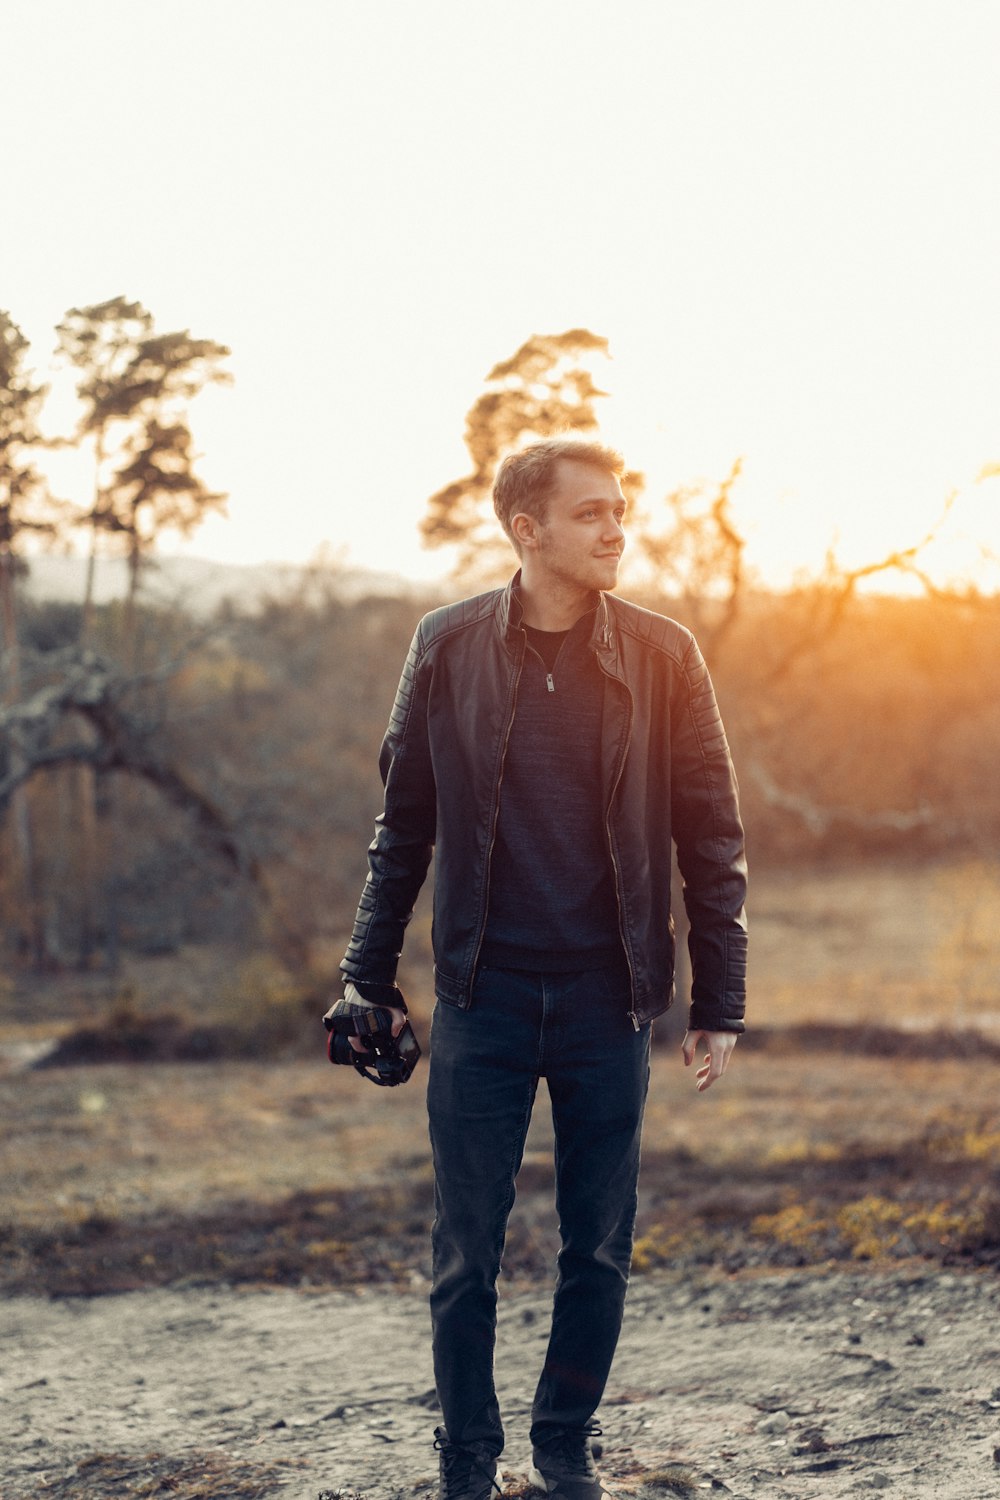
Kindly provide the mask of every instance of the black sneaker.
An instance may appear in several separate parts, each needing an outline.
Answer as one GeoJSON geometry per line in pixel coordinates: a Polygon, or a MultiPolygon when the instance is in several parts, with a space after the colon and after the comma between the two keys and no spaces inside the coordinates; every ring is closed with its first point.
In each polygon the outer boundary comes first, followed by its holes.
{"type": "Polygon", "coordinates": [[[464,1447],[450,1441],[444,1428],[436,1428],[434,1446],[439,1453],[440,1473],[439,1500],[492,1500],[502,1492],[499,1476],[499,1465],[495,1455],[486,1445],[474,1444],[464,1447]]]}
{"type": "Polygon", "coordinates": [[[601,1429],[595,1422],[582,1429],[560,1429],[533,1445],[533,1461],[529,1476],[530,1483],[554,1500],[599,1500],[611,1494],[603,1485],[597,1471],[591,1447],[591,1438],[600,1435],[601,1429]]]}

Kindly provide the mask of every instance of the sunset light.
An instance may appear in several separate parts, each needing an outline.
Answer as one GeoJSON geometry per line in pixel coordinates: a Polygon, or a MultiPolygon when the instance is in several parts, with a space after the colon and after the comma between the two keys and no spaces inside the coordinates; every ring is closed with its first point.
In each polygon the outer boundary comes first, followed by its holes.
{"type": "Polygon", "coordinates": [[[1000,0],[8,0],[0,5],[3,235],[0,239],[0,1291],[4,1320],[2,1500],[504,1500],[740,1496],[972,1500],[1000,1490],[1000,0]]]}
{"type": "MultiPolygon", "coordinates": [[[[66,376],[50,370],[54,326],[66,309],[121,294],[144,301],[162,328],[184,327],[231,346],[235,388],[205,393],[193,422],[208,481],[230,493],[229,518],[213,517],[179,549],[231,561],[306,560],[325,547],[359,565],[428,576],[444,566],[416,540],[427,495],[463,470],[462,423],[489,369],[532,335],[583,326],[608,339],[612,358],[596,367],[603,427],[648,477],[650,505],[669,490],[744,465],[735,504],[757,567],[774,583],[820,567],[831,544],[852,566],[924,535],[954,489],[960,491],[934,570],[997,584],[976,553],[1000,538],[998,485],[976,477],[1000,456],[1000,215],[995,184],[1000,105],[995,76],[1000,16],[991,4],[725,3],[583,7],[566,3],[375,5],[173,3],[167,12],[118,0],[42,0],[5,16],[5,121],[19,148],[8,165],[7,199],[19,227],[4,238],[3,303],[30,339],[35,370],[56,384],[46,418],[53,429],[74,421],[66,376]]],[[[85,482],[65,457],[52,465],[68,497],[85,482]]]]}

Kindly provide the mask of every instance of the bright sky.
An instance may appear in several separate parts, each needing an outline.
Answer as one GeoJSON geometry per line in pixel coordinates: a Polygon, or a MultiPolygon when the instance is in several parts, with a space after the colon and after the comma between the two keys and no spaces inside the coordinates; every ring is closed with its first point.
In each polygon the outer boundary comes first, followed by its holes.
{"type": "Polygon", "coordinates": [[[738,511],[768,572],[818,565],[832,539],[851,563],[917,539],[957,487],[955,567],[976,540],[1000,547],[1000,480],[974,482],[985,465],[1000,461],[1000,6],[989,0],[579,0],[170,0],[7,0],[3,15],[4,234],[0,243],[0,300],[32,341],[36,368],[48,374],[54,326],[67,308],[122,294],[145,302],[163,330],[181,327],[232,346],[235,388],[199,397],[192,418],[208,481],[231,492],[230,520],[208,522],[188,550],[231,561],[304,560],[325,544],[360,564],[427,574],[441,567],[415,535],[427,494],[467,471],[462,422],[489,368],[532,334],[583,325],[610,339],[605,430],[650,477],[652,496],[746,460],[738,511]]]}

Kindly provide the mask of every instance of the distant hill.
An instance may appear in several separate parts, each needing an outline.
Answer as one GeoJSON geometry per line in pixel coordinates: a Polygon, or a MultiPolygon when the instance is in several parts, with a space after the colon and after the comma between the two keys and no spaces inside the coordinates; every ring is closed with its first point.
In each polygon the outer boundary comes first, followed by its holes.
{"type": "MultiPolygon", "coordinates": [[[[162,557],[145,572],[142,595],[147,601],[180,606],[192,614],[209,615],[228,600],[236,609],[253,611],[266,599],[301,592],[310,577],[318,574],[332,583],[337,593],[350,600],[370,594],[404,595],[423,591],[420,586],[398,574],[331,565],[307,566],[285,563],[232,565],[198,557],[162,557]]],[[[86,559],[71,556],[41,555],[30,559],[30,573],[21,586],[35,600],[82,601],[86,572],[86,559]]],[[[95,601],[101,605],[124,597],[127,590],[127,567],[124,559],[98,559],[95,575],[95,601]]]]}

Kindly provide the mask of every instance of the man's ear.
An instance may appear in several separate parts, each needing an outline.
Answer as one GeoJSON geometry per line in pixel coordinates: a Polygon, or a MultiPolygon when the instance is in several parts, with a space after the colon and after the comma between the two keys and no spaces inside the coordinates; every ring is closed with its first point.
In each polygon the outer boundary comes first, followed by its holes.
{"type": "Polygon", "coordinates": [[[539,524],[536,518],[527,513],[522,512],[514,515],[511,519],[511,529],[516,546],[519,552],[526,550],[536,550],[539,544],[538,539],[539,524]]]}

